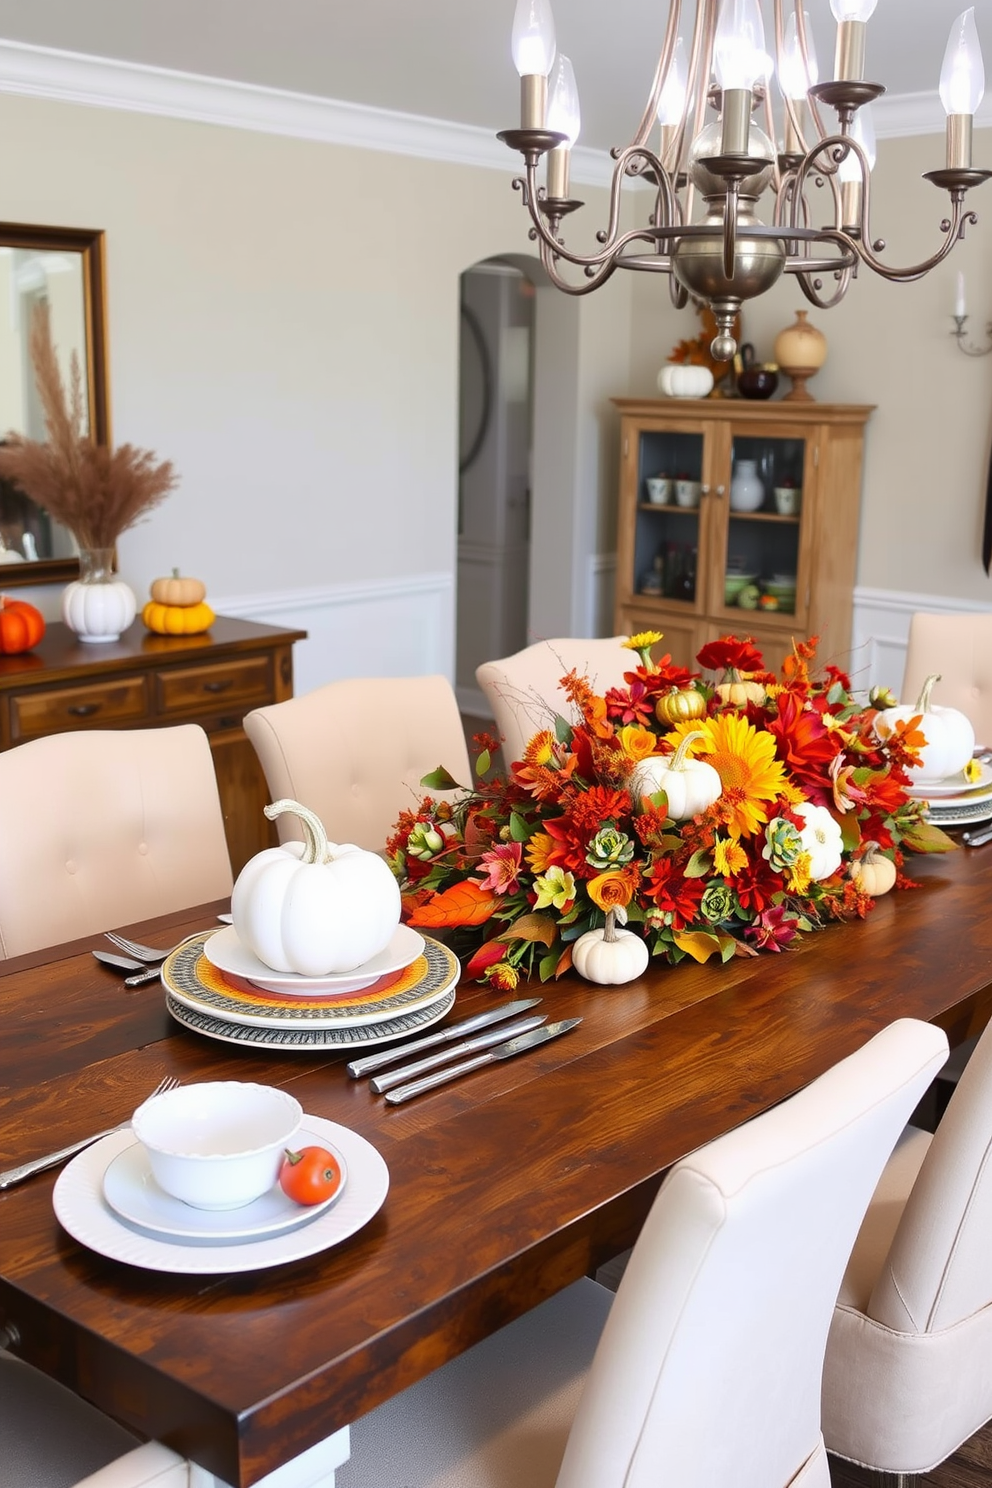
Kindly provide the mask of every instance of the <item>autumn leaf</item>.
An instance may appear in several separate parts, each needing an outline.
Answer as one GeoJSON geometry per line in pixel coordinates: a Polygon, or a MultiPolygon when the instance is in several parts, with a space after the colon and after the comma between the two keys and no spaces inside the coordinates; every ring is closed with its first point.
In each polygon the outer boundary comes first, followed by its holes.
{"type": "Polygon", "coordinates": [[[722,951],[721,938],[716,935],[705,932],[687,932],[673,931],[673,938],[676,945],[687,954],[698,962],[703,964],[711,956],[722,951]]]}
{"type": "Polygon", "coordinates": [[[506,946],[497,939],[485,941],[469,960],[465,967],[465,977],[469,980],[477,979],[490,966],[503,959],[506,953],[506,946]]]}
{"type": "Polygon", "coordinates": [[[408,924],[423,928],[448,928],[483,924],[489,919],[499,902],[498,897],[471,880],[466,880],[453,885],[418,908],[410,917],[408,924]]]}
{"type": "Polygon", "coordinates": [[[542,943],[550,949],[557,935],[557,928],[553,917],[536,913],[529,913],[516,920],[497,938],[505,943],[517,940],[542,943]]]}

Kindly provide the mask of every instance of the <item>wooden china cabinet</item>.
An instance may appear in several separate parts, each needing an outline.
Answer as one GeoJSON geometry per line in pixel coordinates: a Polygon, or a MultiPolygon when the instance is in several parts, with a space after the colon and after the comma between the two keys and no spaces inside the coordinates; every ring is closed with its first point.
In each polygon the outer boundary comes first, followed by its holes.
{"type": "Polygon", "coordinates": [[[691,665],[702,644],[726,632],[753,637],[775,669],[795,638],[820,637],[820,658],[849,666],[865,427],[872,407],[818,403],[704,399],[613,400],[621,413],[615,631],[626,634],[652,629],[664,632],[664,647],[678,664],[691,665]],[[751,479],[750,509],[743,509],[745,476],[751,479]]]}
{"type": "Polygon", "coordinates": [[[262,769],[241,724],[250,710],[291,697],[293,690],[292,644],[307,633],[218,616],[205,634],[177,637],[150,634],[138,620],[114,643],[84,644],[60,622],[51,624],[34,650],[17,655],[0,655],[0,750],[66,730],[158,727],[190,722],[201,725],[208,734],[214,761],[234,875],[252,855],[277,841],[262,808],[270,800],[262,769]]]}

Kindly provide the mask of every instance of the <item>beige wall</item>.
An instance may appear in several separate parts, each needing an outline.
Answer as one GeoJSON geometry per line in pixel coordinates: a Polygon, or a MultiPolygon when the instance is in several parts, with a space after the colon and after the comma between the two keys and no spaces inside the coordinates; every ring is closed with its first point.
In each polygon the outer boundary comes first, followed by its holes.
{"type": "MultiPolygon", "coordinates": [[[[107,234],[113,433],[174,460],[183,482],[162,508],[120,542],[121,570],[141,595],[152,577],[176,565],[202,576],[214,597],[282,595],[440,575],[441,655],[450,661],[455,559],[458,276],[465,267],[499,253],[533,254],[519,197],[502,173],[136,114],[1,96],[1,137],[19,141],[4,167],[4,214],[9,220],[104,228],[107,234]]],[[[992,316],[992,185],[974,203],[987,216],[948,264],[915,286],[893,288],[865,272],[842,307],[810,314],[831,342],[829,360],[812,387],[818,398],[879,404],[870,426],[859,584],[989,602],[992,592],[978,558],[992,403],[992,359],[966,360],[948,336],[956,268],[966,269],[974,326],[992,316]]],[[[573,406],[547,427],[535,463],[537,536],[534,633],[564,633],[603,605],[591,591],[612,545],[616,452],[610,394],[649,395],[672,343],[696,322],[670,310],[666,283],[654,275],[618,274],[605,289],[568,304],[559,339],[571,359],[548,408],[566,391],[573,406]],[[574,516],[566,574],[555,563],[554,542],[574,516]]],[[[918,257],[937,241],[943,198],[918,178],[920,166],[942,163],[942,140],[882,142],[876,177],[875,230],[889,238],[893,261],[918,257]]],[[[803,300],[788,280],[748,310],[744,330],[762,358],[803,300]]],[[[359,664],[388,672],[392,621],[359,664]]],[[[978,163],[992,164],[992,130],[976,135],[978,163]]],[[[341,670],[333,657],[309,675],[310,685],[341,670]]],[[[603,193],[583,186],[587,219],[603,193]]],[[[48,613],[56,613],[58,590],[43,594],[48,613]]]]}
{"type": "MultiPolygon", "coordinates": [[[[950,336],[957,270],[966,273],[971,326],[982,342],[986,322],[992,319],[992,182],[971,194],[970,203],[981,219],[947,261],[918,283],[893,286],[864,268],[841,305],[822,312],[808,305],[794,280],[787,278],[744,311],[744,338],[754,343],[758,360],[772,359],[774,338],[801,307],[829,340],[828,360],[809,388],[818,400],[878,405],[868,428],[858,576],[858,585],[992,604],[992,584],[981,567],[980,548],[992,418],[992,357],[973,359],[963,356],[950,336]]],[[[873,236],[887,239],[884,262],[897,266],[918,262],[944,242],[938,228],[948,199],[920,175],[944,164],[942,137],[882,141],[874,174],[872,198],[873,236]]],[[[630,394],[655,397],[655,377],[677,339],[698,333],[691,311],[673,312],[666,285],[645,277],[635,290],[630,394]]],[[[992,169],[992,130],[975,134],[975,165],[992,169]]]]}

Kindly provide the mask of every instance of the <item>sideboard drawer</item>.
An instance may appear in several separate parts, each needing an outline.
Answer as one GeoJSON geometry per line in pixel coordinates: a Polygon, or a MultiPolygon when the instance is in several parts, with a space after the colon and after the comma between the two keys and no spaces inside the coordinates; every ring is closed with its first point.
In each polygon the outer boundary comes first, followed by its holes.
{"type": "Polygon", "coordinates": [[[59,732],[89,727],[108,728],[144,721],[147,717],[149,701],[146,677],[138,675],[81,686],[47,690],[38,689],[11,697],[11,732],[13,742],[24,742],[59,732]]]}
{"type": "Polygon", "coordinates": [[[209,710],[237,708],[242,710],[271,702],[275,698],[271,655],[240,658],[227,662],[165,670],[156,674],[157,708],[161,714],[199,714],[209,710]]]}

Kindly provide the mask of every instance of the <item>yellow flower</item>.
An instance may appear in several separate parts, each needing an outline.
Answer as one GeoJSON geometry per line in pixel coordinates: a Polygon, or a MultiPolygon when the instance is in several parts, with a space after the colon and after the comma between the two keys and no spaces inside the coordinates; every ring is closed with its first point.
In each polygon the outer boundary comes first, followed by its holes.
{"type": "Polygon", "coordinates": [[[640,651],[651,647],[663,638],[663,633],[651,630],[630,636],[621,642],[623,647],[636,651],[640,651]]]}
{"type": "Polygon", "coordinates": [[[981,762],[973,758],[966,763],[963,771],[966,781],[970,784],[974,784],[980,781],[981,777],[981,762]]]}
{"type": "Polygon", "coordinates": [[[553,907],[562,911],[575,899],[576,887],[573,874],[557,865],[552,865],[545,874],[534,879],[534,889],[538,892],[534,906],[535,910],[553,907]]]}
{"type": "Polygon", "coordinates": [[[544,730],[535,734],[526,745],[524,752],[524,760],[530,765],[548,765],[554,759],[556,742],[554,734],[550,731],[544,730]]]}
{"type": "Polygon", "coordinates": [[[722,877],[732,877],[746,867],[748,862],[747,855],[740,845],[738,841],[732,838],[726,839],[717,837],[714,842],[713,847],[714,866],[716,873],[722,877]]]}
{"type": "Polygon", "coordinates": [[[695,749],[719,773],[724,790],[718,804],[730,836],[735,839],[756,834],[769,819],[766,804],[782,797],[795,804],[804,799],[802,793],[790,783],[785,765],[775,758],[775,739],[771,734],[755,729],[742,714],[726,712],[709,718],[688,720],[677,725],[669,736],[675,748],[688,733],[702,732],[705,738],[697,742],[695,749]]]}
{"type": "Polygon", "coordinates": [[[548,833],[536,832],[531,835],[526,844],[525,853],[530,871],[536,875],[544,872],[550,864],[552,851],[555,845],[554,841],[548,833]]]}
{"type": "Polygon", "coordinates": [[[640,725],[631,724],[622,726],[617,735],[623,753],[634,762],[642,760],[655,752],[657,739],[654,733],[640,725]]]}
{"type": "Polygon", "coordinates": [[[493,965],[487,968],[484,974],[492,987],[501,991],[510,991],[515,990],[519,982],[519,971],[505,959],[493,965]]]}
{"type": "Polygon", "coordinates": [[[810,881],[811,858],[809,853],[801,852],[787,873],[787,886],[790,892],[797,895],[804,895],[808,892],[810,881]]]}

